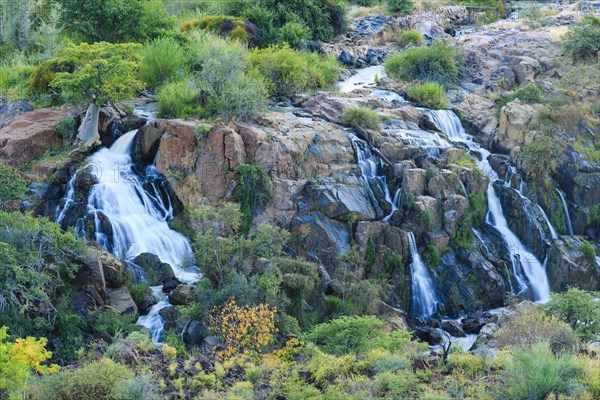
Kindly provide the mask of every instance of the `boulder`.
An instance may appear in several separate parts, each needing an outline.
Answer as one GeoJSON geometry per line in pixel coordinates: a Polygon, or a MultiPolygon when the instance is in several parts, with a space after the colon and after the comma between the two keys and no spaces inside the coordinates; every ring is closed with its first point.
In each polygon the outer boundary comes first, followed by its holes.
{"type": "Polygon", "coordinates": [[[208,334],[208,329],[205,323],[195,321],[190,321],[185,327],[182,334],[182,338],[185,344],[192,346],[201,346],[208,334]]]}
{"type": "Polygon", "coordinates": [[[551,247],[548,251],[547,270],[549,280],[552,290],[558,292],[567,290],[570,287],[577,287],[582,289],[591,291],[598,290],[600,282],[600,266],[595,262],[591,262],[586,259],[580,247],[584,242],[579,236],[571,236],[552,241],[551,247]]]}
{"type": "Polygon", "coordinates": [[[190,303],[196,299],[197,295],[197,288],[195,285],[183,284],[179,284],[169,295],[169,302],[174,305],[186,305],[190,303]]]}
{"type": "Polygon", "coordinates": [[[134,140],[132,154],[132,158],[135,163],[146,164],[153,162],[156,156],[159,146],[160,139],[165,132],[166,129],[163,123],[157,121],[153,121],[140,129],[136,135],[134,140]]]}
{"type": "Polygon", "coordinates": [[[465,337],[466,335],[460,322],[455,320],[443,320],[441,324],[442,328],[452,336],[457,337],[465,337]]]}
{"type": "Polygon", "coordinates": [[[144,291],[142,295],[136,304],[138,308],[139,313],[142,315],[147,313],[150,308],[158,302],[157,298],[154,295],[152,290],[148,286],[144,291]]]}
{"type": "Polygon", "coordinates": [[[0,98],[0,129],[4,127],[14,118],[27,112],[33,111],[33,109],[27,101],[23,100],[18,100],[13,102],[9,102],[4,98],[0,98]]]}
{"type": "Polygon", "coordinates": [[[50,149],[62,146],[64,139],[56,129],[56,123],[65,118],[74,112],[70,109],[63,108],[58,110],[50,109],[40,109],[23,114],[13,118],[7,125],[0,130],[0,159],[10,165],[18,167],[28,163],[43,154],[50,149]]]}
{"type": "Polygon", "coordinates": [[[179,320],[180,314],[176,307],[165,307],[159,311],[159,315],[161,316],[164,321],[164,330],[173,329],[182,329],[181,324],[180,326],[179,320]]]}
{"type": "Polygon", "coordinates": [[[339,118],[347,104],[338,99],[334,98],[326,92],[319,92],[301,104],[303,108],[314,116],[319,117],[331,122],[340,122],[339,118]]]}
{"type": "Polygon", "coordinates": [[[402,187],[405,195],[421,196],[424,192],[427,181],[427,172],[425,169],[415,168],[413,169],[406,169],[403,174],[402,187]]]}
{"type": "Polygon", "coordinates": [[[138,313],[138,309],[128,289],[123,287],[124,288],[113,289],[108,291],[108,295],[110,306],[114,309],[121,314],[129,313],[136,314],[138,313]]]}
{"type": "Polygon", "coordinates": [[[537,111],[543,106],[539,104],[526,104],[517,99],[509,103],[501,109],[498,129],[495,144],[498,150],[504,152],[508,152],[515,147],[526,145],[533,142],[537,134],[536,128],[537,124],[537,111]]]}
{"type": "Polygon", "coordinates": [[[142,269],[147,281],[150,286],[157,286],[174,278],[173,268],[167,263],[162,262],[158,256],[150,253],[143,253],[135,257],[133,263],[142,269]]]}
{"type": "Polygon", "coordinates": [[[463,217],[469,208],[469,202],[464,196],[458,195],[449,195],[443,203],[443,222],[444,230],[450,235],[457,230],[463,217]]]}
{"type": "Polygon", "coordinates": [[[438,199],[428,196],[417,196],[414,201],[413,208],[414,212],[411,214],[411,218],[417,227],[422,230],[425,231],[437,230],[441,228],[442,222],[439,213],[438,199]]]}

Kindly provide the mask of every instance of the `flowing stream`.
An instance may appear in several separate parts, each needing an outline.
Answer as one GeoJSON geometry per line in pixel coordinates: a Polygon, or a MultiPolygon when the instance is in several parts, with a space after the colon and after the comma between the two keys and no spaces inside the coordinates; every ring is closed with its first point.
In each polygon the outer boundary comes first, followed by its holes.
{"type": "Polygon", "coordinates": [[[425,319],[436,313],[438,300],[434,288],[432,279],[428,268],[423,261],[418,251],[413,232],[408,231],[409,246],[411,255],[411,262],[410,266],[411,276],[412,308],[411,310],[413,315],[425,319]]]}
{"type": "MultiPolygon", "coordinates": [[[[121,135],[110,148],[102,148],[89,157],[83,168],[87,168],[97,181],[90,189],[86,210],[86,217],[94,216],[94,238],[99,244],[119,258],[129,261],[141,253],[151,253],[157,255],[162,262],[168,263],[172,266],[174,274],[181,282],[192,283],[198,280],[198,274],[194,268],[185,268],[193,258],[191,247],[187,238],[169,227],[168,222],[174,215],[169,195],[161,196],[158,186],[161,176],[153,165],[147,166],[144,177],[137,174],[130,154],[130,150],[137,130],[121,135]]],[[[159,302],[151,308],[148,314],[139,318],[138,323],[150,328],[154,342],[159,342],[164,322],[158,313],[161,309],[169,306],[168,299],[162,292],[162,287],[153,287],[153,291],[159,302]]],[[[74,202],[74,184],[78,171],[69,184],[63,208],[57,211],[56,222],[61,222],[67,210],[74,202]]],[[[78,230],[80,235],[85,235],[84,230],[78,230]]]]}
{"type": "Polygon", "coordinates": [[[465,144],[471,152],[480,154],[481,158],[478,164],[481,170],[489,176],[490,182],[487,189],[487,198],[489,211],[485,221],[497,230],[502,237],[509,253],[513,270],[518,286],[518,294],[530,290],[535,301],[547,301],[550,297],[550,287],[544,266],[524,245],[517,236],[509,227],[503,212],[500,200],[496,193],[493,185],[498,179],[498,174],[491,168],[488,159],[491,153],[472,140],[471,136],[466,133],[455,113],[449,110],[431,110],[429,114],[430,118],[442,132],[446,134],[450,141],[465,144]]]}

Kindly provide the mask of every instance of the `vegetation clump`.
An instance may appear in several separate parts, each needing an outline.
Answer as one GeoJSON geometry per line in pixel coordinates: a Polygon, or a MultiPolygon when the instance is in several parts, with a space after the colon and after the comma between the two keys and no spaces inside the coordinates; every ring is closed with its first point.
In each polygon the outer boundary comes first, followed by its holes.
{"type": "Polygon", "coordinates": [[[447,109],[449,106],[449,101],[445,93],[443,86],[435,82],[424,82],[422,83],[412,84],[406,87],[405,91],[408,97],[413,101],[432,109],[447,109]]]}
{"type": "Polygon", "coordinates": [[[381,123],[381,119],[379,115],[374,111],[370,109],[363,107],[349,107],[345,109],[340,118],[343,123],[350,126],[363,128],[364,129],[372,129],[376,130],[379,129],[381,123]]]}

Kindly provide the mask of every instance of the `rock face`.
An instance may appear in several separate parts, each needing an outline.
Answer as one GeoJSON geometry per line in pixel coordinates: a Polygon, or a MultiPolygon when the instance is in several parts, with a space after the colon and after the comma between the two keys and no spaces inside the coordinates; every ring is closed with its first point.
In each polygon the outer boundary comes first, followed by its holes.
{"type": "Polygon", "coordinates": [[[173,278],[174,274],[171,266],[167,263],[163,263],[156,255],[149,253],[142,253],[133,260],[133,263],[140,267],[144,271],[147,281],[150,286],[157,286],[173,278]]]}
{"type": "Polygon", "coordinates": [[[580,248],[584,241],[579,237],[573,236],[571,237],[554,240],[548,252],[548,266],[547,268],[550,284],[553,291],[563,291],[567,290],[569,286],[575,286],[583,289],[592,291],[597,290],[600,284],[600,266],[595,261],[587,260],[580,248]]]}
{"type": "Polygon", "coordinates": [[[69,109],[54,110],[50,109],[38,109],[13,118],[7,125],[0,130],[0,159],[8,164],[19,167],[31,161],[45,153],[49,149],[59,147],[63,144],[63,139],[56,129],[56,123],[61,120],[72,114],[73,110],[69,109]]]}
{"type": "Polygon", "coordinates": [[[112,308],[122,314],[128,313],[137,314],[138,312],[137,306],[133,300],[127,288],[121,288],[117,289],[114,289],[108,292],[109,301],[112,308]]]}
{"type": "Polygon", "coordinates": [[[0,129],[6,126],[11,120],[17,116],[33,110],[27,101],[21,100],[16,101],[12,102],[8,102],[5,98],[0,98],[0,129]]]}
{"type": "Polygon", "coordinates": [[[539,104],[529,104],[521,103],[518,99],[501,108],[498,131],[496,139],[496,148],[500,151],[509,152],[514,148],[523,146],[532,143],[537,135],[537,131],[533,129],[536,125],[537,119],[537,111],[543,106],[539,104]]]}
{"type": "Polygon", "coordinates": [[[174,305],[186,305],[190,303],[196,299],[197,291],[196,286],[187,284],[179,284],[169,295],[169,302],[174,305]]]}

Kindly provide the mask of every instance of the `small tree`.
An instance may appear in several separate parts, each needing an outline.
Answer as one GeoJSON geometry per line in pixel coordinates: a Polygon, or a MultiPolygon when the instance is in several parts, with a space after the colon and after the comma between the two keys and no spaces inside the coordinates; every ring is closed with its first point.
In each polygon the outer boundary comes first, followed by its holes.
{"type": "Polygon", "coordinates": [[[91,44],[83,43],[79,45],[71,44],[61,51],[60,56],[65,62],[74,65],[73,72],[59,72],[50,85],[59,89],[66,98],[75,103],[88,102],[88,107],[85,117],[79,129],[78,138],[85,142],[88,146],[98,141],[98,122],[100,106],[107,103],[121,101],[131,97],[138,91],[144,88],[142,82],[136,79],[141,58],[139,51],[140,45],[136,44],[112,44],[104,42],[91,44]]]}
{"type": "Polygon", "coordinates": [[[600,331],[600,304],[594,298],[593,294],[577,288],[570,288],[567,292],[553,294],[551,300],[544,305],[545,310],[549,313],[569,324],[574,331],[584,340],[592,340],[600,331]]]}
{"type": "Polygon", "coordinates": [[[413,4],[412,0],[388,0],[388,10],[393,13],[397,13],[402,15],[406,15],[412,13],[413,9],[413,4]]]}

